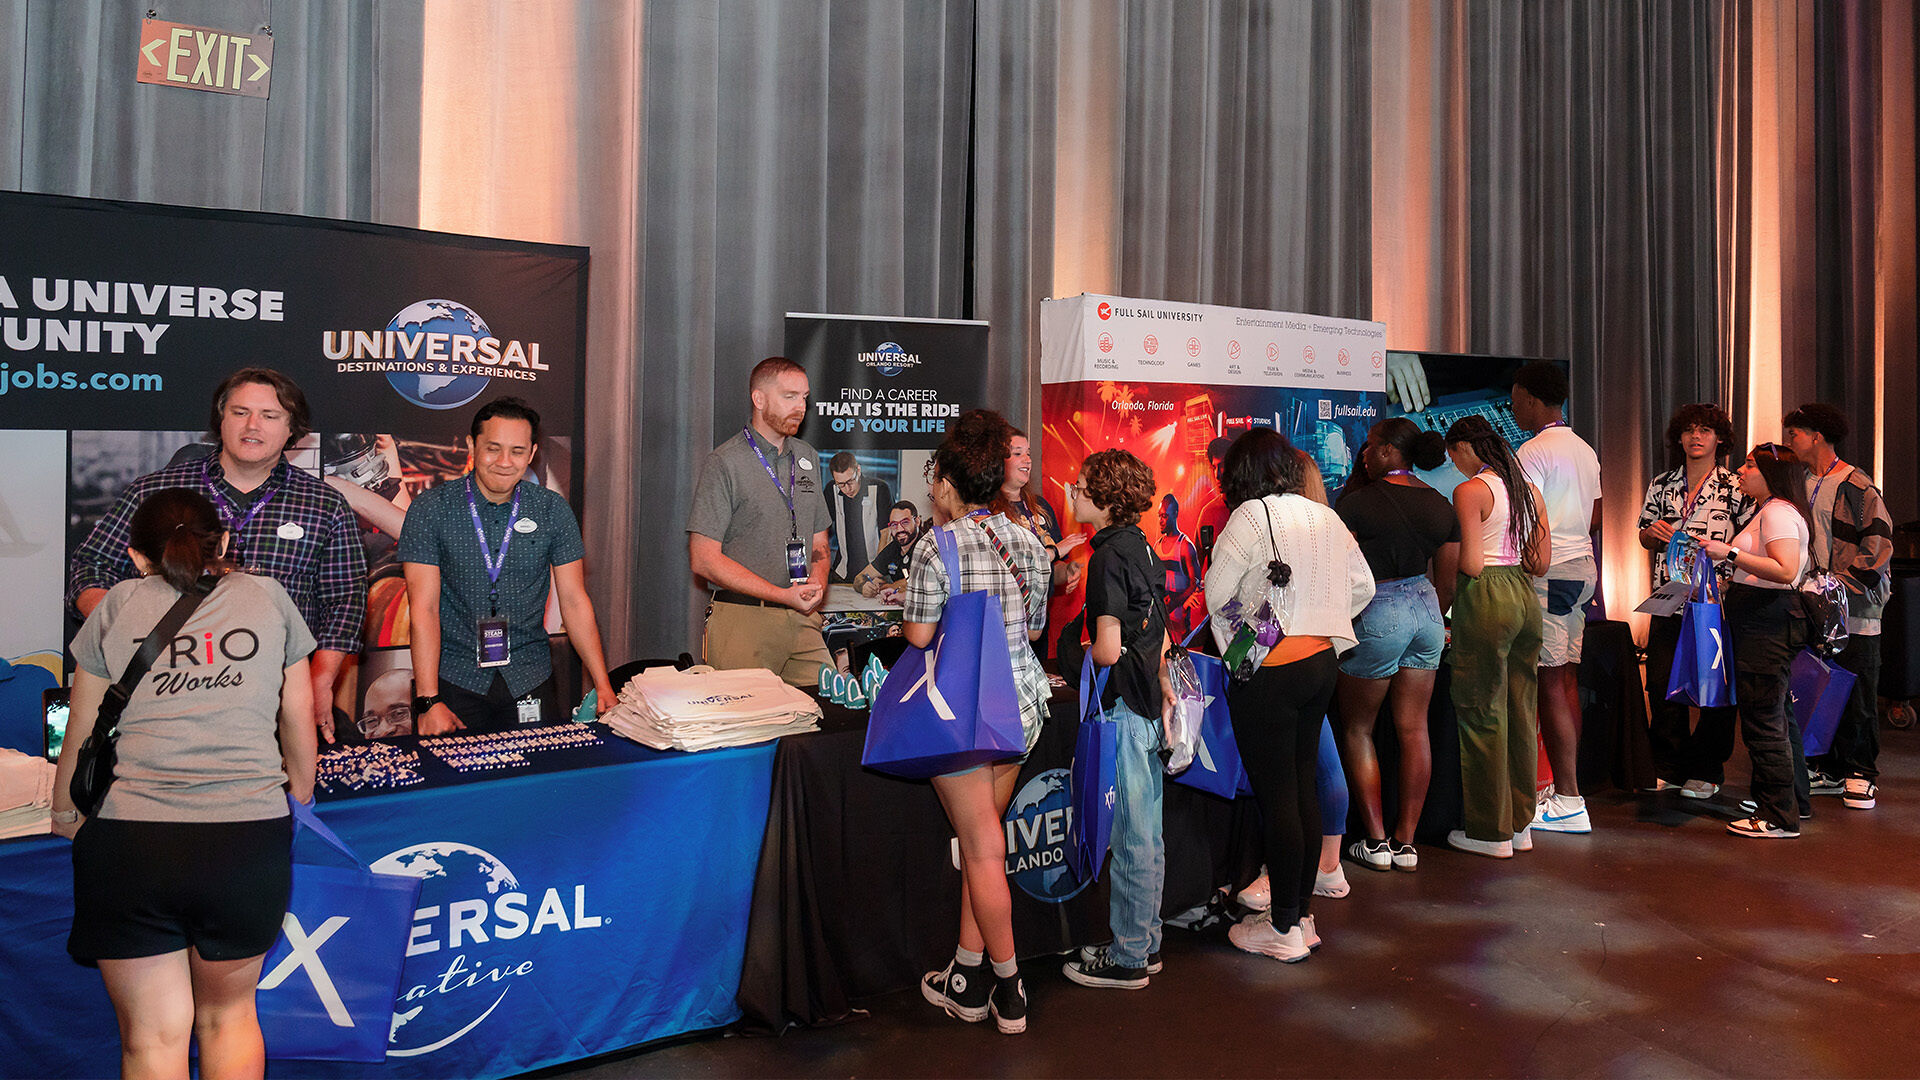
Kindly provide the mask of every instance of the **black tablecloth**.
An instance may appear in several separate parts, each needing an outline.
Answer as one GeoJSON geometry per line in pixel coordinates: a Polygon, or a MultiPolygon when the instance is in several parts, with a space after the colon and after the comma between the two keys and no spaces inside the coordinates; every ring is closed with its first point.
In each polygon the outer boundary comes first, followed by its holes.
{"type": "MultiPolygon", "coordinates": [[[[747,1030],[778,1031],[790,1025],[831,1023],[851,1016],[857,999],[911,987],[921,973],[945,964],[957,937],[960,876],[954,864],[951,829],[930,784],[891,777],[860,767],[867,713],[825,704],[822,732],[784,738],[775,759],[769,817],[757,869],[739,1001],[747,1030]]],[[[1607,781],[1628,789],[1652,783],[1645,704],[1629,627],[1623,622],[1593,622],[1587,630],[1580,678],[1584,709],[1581,767],[1583,791],[1607,781]]],[[[1229,802],[1168,781],[1162,811],[1168,865],[1162,913],[1171,916],[1205,902],[1218,887],[1243,885],[1259,873],[1259,825],[1251,798],[1229,802]]],[[[1046,955],[1109,939],[1105,877],[1065,903],[1045,903],[1013,888],[1015,938],[1023,957],[1046,955]]],[[[1458,741],[1447,667],[1441,667],[1429,716],[1434,774],[1416,838],[1437,846],[1462,819],[1458,741]]],[[[1064,689],[1051,702],[1052,717],[1022,772],[1021,784],[1047,769],[1070,766],[1078,701],[1064,689]]],[[[1376,731],[1384,776],[1392,777],[1398,752],[1390,720],[1376,731]]],[[[1383,784],[1388,820],[1394,812],[1394,784],[1383,784]]]]}
{"type": "MultiPolygon", "coordinates": [[[[949,960],[957,936],[960,875],[953,862],[952,830],[929,783],[889,777],[859,766],[867,714],[827,704],[821,733],[786,737],[776,754],[770,810],[756,877],[739,1002],[748,1030],[777,1031],[793,1024],[829,1023],[848,1018],[857,999],[911,987],[919,976],[949,960]]],[[[1257,832],[1250,800],[1226,801],[1169,781],[1163,803],[1168,875],[1162,910],[1172,916],[1204,902],[1218,886],[1243,884],[1258,873],[1257,832]]],[[[1109,941],[1106,878],[1063,903],[1045,903],[1013,888],[1014,930],[1022,957],[1060,953],[1081,944],[1109,941]]],[[[1021,783],[1048,769],[1069,767],[1073,749],[1077,701],[1063,690],[1052,701],[1052,717],[1022,772],[1021,783]]]]}

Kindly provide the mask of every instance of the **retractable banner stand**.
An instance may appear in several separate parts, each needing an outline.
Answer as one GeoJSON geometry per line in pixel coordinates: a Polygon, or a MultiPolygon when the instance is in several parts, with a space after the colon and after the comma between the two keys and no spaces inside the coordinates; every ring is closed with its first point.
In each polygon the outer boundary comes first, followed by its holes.
{"type": "Polygon", "coordinates": [[[898,621],[903,604],[897,584],[904,576],[904,554],[912,547],[901,502],[912,503],[912,529],[923,529],[930,515],[923,469],[960,414],[975,408],[1006,409],[1006,403],[987,400],[988,324],[983,321],[922,319],[787,313],[785,323],[785,354],[808,371],[813,412],[800,435],[820,451],[830,518],[830,587],[824,631],[837,663],[845,667],[851,645],[885,635],[898,621]]]}
{"type": "Polygon", "coordinates": [[[405,733],[411,726],[406,596],[394,546],[410,500],[423,489],[464,475],[472,412],[497,395],[521,396],[542,415],[543,440],[534,461],[534,477],[570,497],[579,490],[588,256],[586,250],[289,216],[0,192],[0,442],[9,459],[0,481],[0,587],[14,616],[0,624],[0,654],[58,670],[67,632],[63,591],[70,555],[133,479],[186,457],[206,455],[211,392],[226,375],[246,365],[277,368],[303,387],[315,432],[289,449],[290,461],[340,491],[359,518],[370,571],[364,662],[342,679],[340,735],[405,733]]]}
{"type": "MultiPolygon", "coordinates": [[[[1043,443],[1039,444],[1047,498],[1059,501],[1087,455],[1108,448],[1128,449],[1155,470],[1159,500],[1139,523],[1163,559],[1171,632],[1180,637],[1207,611],[1199,584],[1212,543],[1229,516],[1209,463],[1231,438],[1254,427],[1274,427],[1314,458],[1331,493],[1354,469],[1368,429],[1385,414],[1385,324],[1331,317],[1083,294],[1041,303],[1043,443]]],[[[1073,622],[1084,594],[1076,577],[1084,561],[1084,548],[1062,582],[1063,598],[1049,623],[1050,635],[1073,622]]]]}

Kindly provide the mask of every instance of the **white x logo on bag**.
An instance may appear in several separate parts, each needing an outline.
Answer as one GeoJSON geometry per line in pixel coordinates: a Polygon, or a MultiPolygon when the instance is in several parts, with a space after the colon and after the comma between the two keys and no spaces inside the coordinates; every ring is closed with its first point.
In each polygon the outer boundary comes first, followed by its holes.
{"type": "Polygon", "coordinates": [[[318,949],[350,920],[348,916],[333,916],[320,925],[311,938],[307,936],[295,913],[289,911],[284,917],[283,930],[291,948],[289,954],[257,985],[259,990],[272,990],[285,981],[296,968],[304,968],[331,1020],[337,1027],[350,1028],[355,1026],[332,980],[318,956],[318,949]]]}
{"type": "Polygon", "coordinates": [[[1207,771],[1218,774],[1219,770],[1213,760],[1205,738],[1198,738],[1195,743],[1197,760],[1207,771]]]}
{"type": "Polygon", "coordinates": [[[935,682],[938,655],[944,641],[944,633],[935,637],[932,647],[927,652],[927,660],[924,674],[902,696],[902,704],[911,699],[922,687],[926,688],[929,701],[939,717],[947,721],[954,721],[956,717],[935,682]]]}
{"type": "Polygon", "coordinates": [[[1710,669],[1717,670],[1722,669],[1723,659],[1723,644],[1720,632],[1717,628],[1709,628],[1709,632],[1713,637],[1716,649],[1714,658],[1710,669]]]}

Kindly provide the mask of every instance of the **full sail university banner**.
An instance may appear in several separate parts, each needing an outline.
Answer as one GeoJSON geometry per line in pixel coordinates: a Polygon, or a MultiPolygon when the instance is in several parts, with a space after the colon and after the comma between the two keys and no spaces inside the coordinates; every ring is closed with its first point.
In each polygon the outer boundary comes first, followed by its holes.
{"type": "MultiPolygon", "coordinates": [[[[987,400],[987,326],[986,322],[787,313],[785,324],[785,354],[808,370],[812,408],[800,436],[820,450],[831,522],[829,612],[861,612],[830,621],[830,626],[876,624],[902,608],[890,592],[871,587],[877,575],[863,574],[890,544],[887,523],[897,502],[912,502],[915,519],[924,524],[930,511],[922,469],[959,416],[974,407],[1005,409],[1007,403],[987,400]]],[[[830,645],[843,644],[845,635],[830,634],[830,645]]]]}
{"type": "Polygon", "coordinates": [[[407,723],[409,615],[394,543],[413,495],[465,472],[465,439],[474,409],[498,395],[517,395],[539,410],[544,424],[534,475],[563,494],[577,490],[587,281],[586,250],[287,216],[0,192],[0,453],[0,583],[16,615],[0,626],[0,655],[59,670],[65,620],[62,595],[68,557],[132,479],[186,456],[205,454],[211,392],[228,373],[250,364],[278,369],[301,385],[310,404],[314,433],[289,449],[289,459],[339,490],[360,517],[370,572],[365,660],[338,706],[352,721],[342,731],[407,723]]]}

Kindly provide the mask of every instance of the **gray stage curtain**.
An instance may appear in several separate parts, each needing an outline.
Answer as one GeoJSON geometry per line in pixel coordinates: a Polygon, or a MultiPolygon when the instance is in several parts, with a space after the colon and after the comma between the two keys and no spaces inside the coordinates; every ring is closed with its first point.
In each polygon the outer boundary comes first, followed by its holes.
{"type": "Polygon", "coordinates": [[[10,0],[0,6],[0,41],[10,57],[0,74],[0,160],[0,183],[21,190],[174,204],[269,210],[412,225],[417,211],[420,17],[418,5],[405,3],[339,4],[320,0],[179,0],[158,6],[159,17],[170,21],[260,33],[278,23],[270,99],[257,99],[139,85],[132,76],[142,18],[151,5],[117,0],[10,0]]]}
{"type": "Polygon", "coordinates": [[[673,654],[698,641],[704,612],[687,566],[684,526],[698,466],[709,448],[730,437],[749,417],[746,377],[755,362],[782,349],[784,311],[809,311],[959,318],[962,314],[972,62],[972,5],[962,0],[908,4],[743,2],[716,5],[688,0],[657,0],[646,7],[642,133],[646,159],[642,205],[638,363],[642,383],[632,418],[639,431],[632,497],[647,507],[623,556],[639,558],[630,642],[637,655],[673,654]]]}
{"type": "Polygon", "coordinates": [[[1114,147],[1120,180],[1117,230],[1121,289],[1127,295],[1367,318],[1370,309],[1368,5],[1357,3],[1251,3],[1240,0],[1187,4],[1132,0],[1114,13],[1124,19],[1114,89],[1123,104],[1120,145],[1114,147]]]}
{"type": "MultiPolygon", "coordinates": [[[[1430,288],[1398,292],[1402,303],[1428,304],[1405,321],[1431,328],[1425,341],[1409,341],[1389,323],[1389,342],[1404,347],[1561,358],[1571,363],[1574,423],[1597,435],[1606,510],[1602,538],[1612,611],[1620,615],[1643,595],[1647,571],[1631,532],[1649,474],[1665,465],[1660,443],[1667,415],[1682,402],[1722,399],[1715,310],[1712,25],[1705,7],[1624,0],[1605,4],[1537,4],[1506,0],[1424,4],[1423,19],[1384,22],[1379,33],[1417,33],[1417,40],[1375,40],[1376,52],[1421,59],[1412,70],[1432,72],[1425,86],[1435,135],[1416,142],[1433,160],[1406,164],[1415,184],[1430,176],[1445,193],[1429,202],[1431,219],[1395,231],[1459,249],[1430,288]]],[[[1374,210],[1376,228],[1396,207],[1382,202],[1374,210]]]]}

